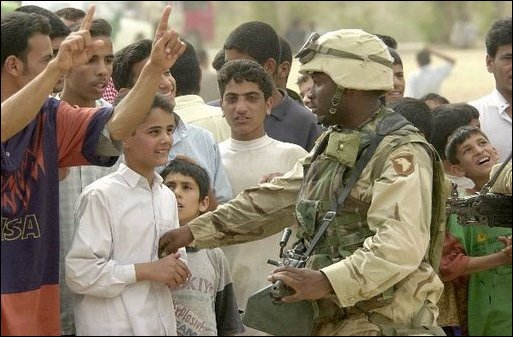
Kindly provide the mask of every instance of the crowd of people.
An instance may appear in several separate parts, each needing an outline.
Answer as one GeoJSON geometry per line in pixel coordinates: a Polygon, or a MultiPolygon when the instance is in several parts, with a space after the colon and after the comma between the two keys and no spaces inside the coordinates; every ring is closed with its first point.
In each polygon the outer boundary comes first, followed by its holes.
{"type": "Polygon", "coordinates": [[[304,36],[280,36],[272,26],[262,21],[248,21],[233,29],[211,63],[216,81],[206,80],[209,66],[204,53],[179,36],[168,22],[171,8],[165,6],[153,40],[141,39],[115,52],[110,23],[94,16],[94,4],[85,12],[76,8],[63,8],[54,13],[37,6],[23,6],[2,17],[1,145],[2,149],[2,254],[1,335],[268,335],[275,318],[272,312],[260,313],[269,320],[261,325],[243,320],[247,302],[269,284],[284,284],[291,292],[273,300],[278,304],[307,303],[312,317],[296,317],[312,323],[310,335],[511,335],[511,272],[512,256],[511,225],[502,227],[462,223],[457,214],[445,213],[448,198],[476,196],[500,168],[492,192],[511,197],[512,39],[510,17],[495,20],[486,35],[486,68],[495,78],[495,90],[469,102],[450,102],[437,91],[457,60],[428,47],[418,54],[419,71],[406,78],[395,38],[382,34],[373,34],[354,28],[304,36]],[[267,264],[267,258],[276,259],[281,250],[304,248],[305,267],[267,264]],[[294,54],[301,64],[296,90],[286,87],[294,54]],[[295,240],[280,244],[281,230],[289,227],[295,240]],[[430,67],[430,54],[447,61],[441,68],[430,67]]]}

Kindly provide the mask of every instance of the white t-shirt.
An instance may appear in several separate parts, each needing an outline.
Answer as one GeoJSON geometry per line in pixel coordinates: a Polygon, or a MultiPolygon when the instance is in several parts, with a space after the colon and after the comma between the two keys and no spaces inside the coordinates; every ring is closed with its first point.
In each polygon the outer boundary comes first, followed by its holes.
{"type": "MultiPolygon", "coordinates": [[[[257,186],[261,177],[267,174],[277,172],[284,173],[292,169],[297,161],[309,153],[299,145],[278,141],[266,135],[258,139],[250,141],[238,141],[231,138],[219,144],[222,160],[229,178],[235,196],[246,188],[257,186]]],[[[283,233],[278,233],[264,239],[246,243],[222,247],[230,264],[237,301],[241,308],[245,308],[249,296],[269,284],[267,278],[276,267],[267,263],[268,258],[277,259],[280,250],[279,242],[283,233]]],[[[290,237],[289,246],[293,243],[295,237],[290,237]]],[[[254,334],[255,330],[247,329],[254,334]]]]}

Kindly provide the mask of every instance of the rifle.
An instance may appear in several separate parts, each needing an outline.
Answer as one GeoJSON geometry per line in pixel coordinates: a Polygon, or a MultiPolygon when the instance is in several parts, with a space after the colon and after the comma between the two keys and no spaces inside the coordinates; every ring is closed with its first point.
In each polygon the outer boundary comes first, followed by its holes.
{"type": "MultiPolygon", "coordinates": [[[[247,326],[266,332],[273,335],[296,336],[304,336],[311,335],[314,323],[313,320],[314,314],[312,304],[308,301],[304,300],[296,303],[284,303],[280,300],[286,296],[293,294],[294,290],[285,284],[280,279],[272,284],[260,290],[251,296],[248,300],[245,313],[242,317],[243,323],[247,326]]],[[[269,259],[267,263],[278,266],[290,266],[298,268],[304,267],[308,258],[306,254],[307,250],[303,242],[299,241],[293,248],[284,252],[284,248],[288,241],[292,232],[290,228],[286,228],[279,243],[280,246],[279,261],[269,259]]]]}
{"type": "Polygon", "coordinates": [[[448,200],[446,206],[446,214],[456,214],[461,225],[486,225],[492,227],[512,228],[512,195],[498,194],[489,192],[490,188],[494,185],[499,175],[511,158],[511,152],[509,156],[503,163],[499,169],[490,180],[485,185],[482,189],[479,194],[469,196],[459,197],[457,189],[457,185],[452,183],[451,196],[448,200]]]}

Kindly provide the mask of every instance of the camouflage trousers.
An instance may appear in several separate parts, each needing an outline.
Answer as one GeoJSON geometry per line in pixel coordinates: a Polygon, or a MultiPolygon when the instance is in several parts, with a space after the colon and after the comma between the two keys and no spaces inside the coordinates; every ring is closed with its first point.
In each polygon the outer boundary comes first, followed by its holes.
{"type": "Polygon", "coordinates": [[[337,321],[327,321],[317,326],[314,332],[314,335],[319,336],[376,336],[380,335],[380,327],[370,322],[365,314],[361,313],[362,314],[349,315],[344,319],[337,321]]]}

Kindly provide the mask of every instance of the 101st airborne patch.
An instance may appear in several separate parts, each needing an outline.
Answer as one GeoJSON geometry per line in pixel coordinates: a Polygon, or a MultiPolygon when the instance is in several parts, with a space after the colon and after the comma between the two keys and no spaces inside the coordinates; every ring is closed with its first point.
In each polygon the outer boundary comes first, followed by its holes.
{"type": "Polygon", "coordinates": [[[403,154],[399,154],[391,158],[392,163],[395,170],[398,175],[407,176],[414,172],[413,155],[414,154],[407,153],[403,154]]]}

